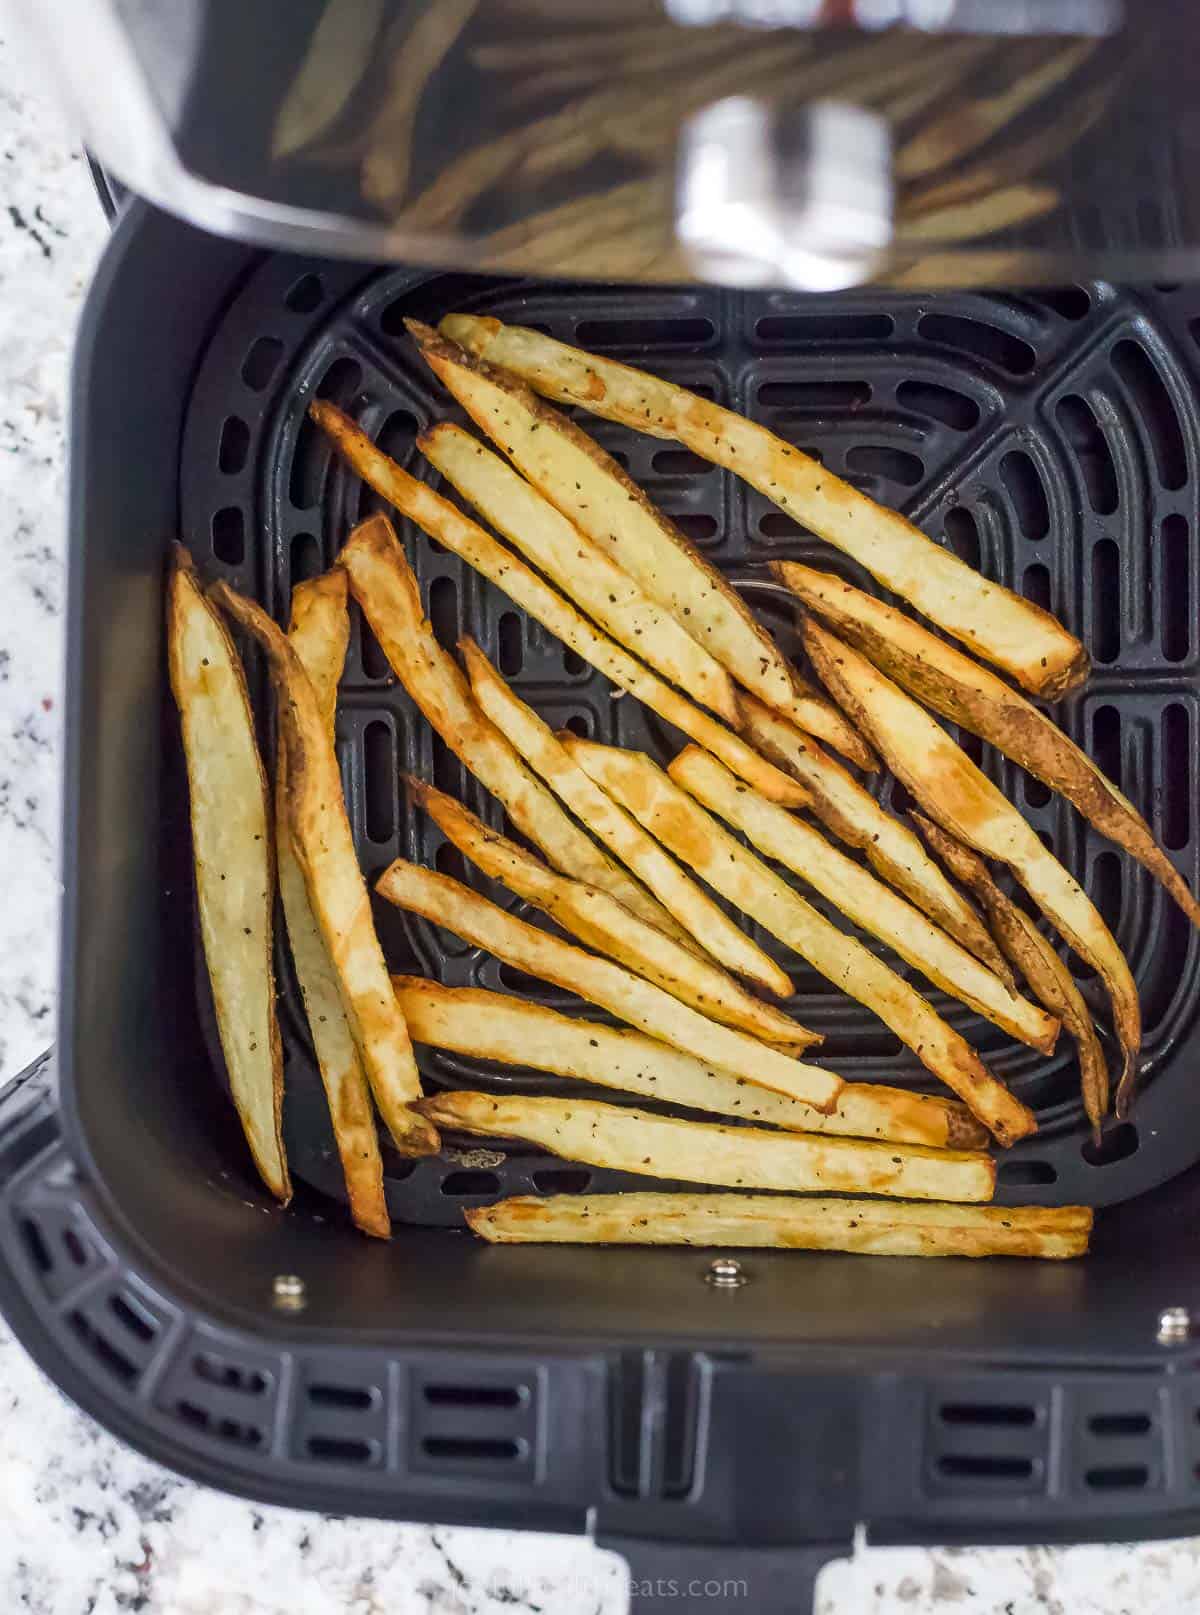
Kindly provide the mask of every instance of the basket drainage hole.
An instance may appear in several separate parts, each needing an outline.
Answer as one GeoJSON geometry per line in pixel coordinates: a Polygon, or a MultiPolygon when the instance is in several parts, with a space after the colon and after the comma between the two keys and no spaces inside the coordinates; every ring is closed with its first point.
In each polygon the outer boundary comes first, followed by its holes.
{"type": "Polygon", "coordinates": [[[1058,1175],[1055,1166],[1050,1162],[1034,1160],[1014,1160],[1000,1163],[997,1170],[997,1181],[1008,1185],[1021,1186],[1049,1185],[1056,1182],[1058,1175]]]}
{"type": "Polygon", "coordinates": [[[20,1221],[21,1234],[31,1261],[38,1272],[44,1274],[49,1273],[53,1265],[50,1252],[40,1227],[31,1219],[25,1218],[20,1221]]]}
{"type": "Polygon", "coordinates": [[[109,1309],[126,1330],[140,1340],[147,1343],[153,1340],[158,1332],[156,1324],[142,1311],[135,1301],[120,1294],[109,1297],[109,1309]]]}
{"type": "Polygon", "coordinates": [[[522,1455],[522,1446],[517,1440],[509,1439],[427,1437],[422,1440],[422,1449],[426,1456],[437,1459],[458,1460],[513,1461],[522,1455]]]}
{"type": "Polygon", "coordinates": [[[565,722],[565,728],[580,738],[586,739],[590,737],[591,729],[589,715],[576,713],[569,716],[565,722]]]}
{"type": "Polygon", "coordinates": [[[231,475],[240,472],[246,464],[250,442],[250,429],[246,422],[237,416],[228,416],[223,424],[218,451],[218,465],[222,474],[231,475]]]}
{"type": "Polygon", "coordinates": [[[1136,1125],[1126,1122],[1108,1128],[1103,1132],[1099,1143],[1089,1137],[1081,1147],[1081,1155],[1085,1161],[1094,1166],[1101,1166],[1129,1158],[1137,1152],[1140,1140],[1136,1125]]]}
{"type": "Polygon", "coordinates": [[[289,290],[285,298],[285,307],[295,313],[306,314],[314,312],[323,300],[324,292],[319,276],[315,274],[308,274],[296,281],[289,290]]]}
{"type": "Polygon", "coordinates": [[[978,527],[970,511],[964,507],[959,506],[946,511],[943,521],[944,533],[950,547],[958,558],[974,570],[980,570],[981,551],[978,527]]]}
{"type": "Polygon", "coordinates": [[[440,1190],[443,1195],[450,1197],[466,1197],[490,1195],[499,1193],[502,1187],[498,1175],[492,1172],[477,1170],[463,1170],[448,1174],[441,1182],[440,1190]]]}
{"type": "Polygon", "coordinates": [[[577,1194],[586,1191],[592,1180],[592,1173],[584,1169],[561,1168],[537,1171],[532,1174],[532,1182],[537,1192],[545,1194],[577,1194]]]}
{"type": "Polygon", "coordinates": [[[525,1387],[439,1384],[424,1386],[423,1393],[425,1402],[433,1406],[517,1408],[527,1401],[528,1393],[525,1387]]]}
{"type": "Polygon", "coordinates": [[[245,555],[245,521],[242,511],[236,507],[227,507],[217,511],[213,516],[211,527],[213,550],[218,560],[229,566],[237,566],[243,563],[245,555]]]}
{"type": "Polygon", "coordinates": [[[212,1385],[254,1396],[261,1395],[266,1391],[268,1382],[265,1376],[258,1370],[244,1367],[207,1353],[200,1353],[193,1360],[193,1371],[198,1379],[212,1385]]]}
{"type": "Polygon", "coordinates": [[[292,538],[290,550],[290,581],[293,587],[298,583],[312,580],[320,575],[323,568],[321,549],[317,539],[312,533],[302,532],[292,538]]]}
{"type": "Polygon", "coordinates": [[[253,345],[247,354],[242,367],[242,378],[246,385],[254,391],[263,391],[268,384],[283,353],[283,342],[271,337],[261,337],[253,345]]]}
{"type": "Polygon", "coordinates": [[[1088,1470],[1085,1475],[1085,1483],[1089,1488],[1098,1490],[1141,1489],[1147,1486],[1150,1477],[1148,1467],[1143,1465],[1097,1467],[1088,1470]]]}

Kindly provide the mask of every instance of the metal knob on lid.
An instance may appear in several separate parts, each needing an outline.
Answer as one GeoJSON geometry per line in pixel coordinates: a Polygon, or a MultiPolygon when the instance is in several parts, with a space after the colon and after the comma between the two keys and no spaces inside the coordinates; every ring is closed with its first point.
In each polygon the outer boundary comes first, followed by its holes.
{"type": "Polygon", "coordinates": [[[676,202],[676,236],[698,276],[723,284],[750,286],[777,285],[812,291],[834,291],[861,284],[875,272],[891,239],[893,202],[890,135],[886,120],[862,108],[838,101],[820,101],[794,109],[739,96],[718,101],[695,114],[684,128],[679,149],[676,202]]]}

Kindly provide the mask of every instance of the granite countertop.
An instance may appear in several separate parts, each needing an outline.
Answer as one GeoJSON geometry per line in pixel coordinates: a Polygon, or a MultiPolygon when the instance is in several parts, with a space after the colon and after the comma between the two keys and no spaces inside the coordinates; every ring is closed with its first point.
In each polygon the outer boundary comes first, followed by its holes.
{"type": "MultiPolygon", "coordinates": [[[[615,1615],[626,1607],[626,1574],[621,1562],[583,1542],[548,1537],[334,1519],[248,1504],[182,1481],[116,1443],[47,1384],[0,1322],[0,1609],[34,1615],[385,1615],[513,1615],[615,1615]]],[[[0,543],[0,1076],[12,1076],[53,1039],[57,907],[63,572],[64,408],[72,328],[106,231],[84,162],[70,131],[0,19],[0,543]]],[[[967,1551],[865,1550],[825,1571],[817,1603],[823,1615],[1145,1615],[1200,1607],[1200,1547],[1191,1541],[1138,1547],[967,1551]]]]}

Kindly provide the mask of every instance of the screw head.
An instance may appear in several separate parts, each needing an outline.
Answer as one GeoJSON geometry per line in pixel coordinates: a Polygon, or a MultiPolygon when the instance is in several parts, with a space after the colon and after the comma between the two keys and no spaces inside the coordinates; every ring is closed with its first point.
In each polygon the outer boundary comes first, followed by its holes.
{"type": "Polygon", "coordinates": [[[705,1276],[706,1282],[716,1288],[739,1288],[747,1282],[747,1275],[743,1272],[740,1262],[730,1257],[719,1257],[711,1262],[705,1276]]]}
{"type": "Polygon", "coordinates": [[[1192,1324],[1192,1315],[1186,1306],[1176,1305],[1164,1309],[1159,1316],[1157,1338],[1160,1344],[1166,1345],[1184,1343],[1190,1336],[1192,1324]]]}
{"type": "Polygon", "coordinates": [[[293,1311],[302,1310],[306,1304],[306,1286],[303,1279],[293,1274],[279,1274],[274,1277],[272,1289],[273,1303],[278,1309],[293,1311]]]}

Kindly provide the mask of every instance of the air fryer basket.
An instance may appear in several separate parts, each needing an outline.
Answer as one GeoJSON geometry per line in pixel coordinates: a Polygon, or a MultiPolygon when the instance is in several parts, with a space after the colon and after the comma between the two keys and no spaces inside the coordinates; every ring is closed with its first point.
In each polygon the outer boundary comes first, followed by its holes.
{"type": "MultiPolygon", "coordinates": [[[[1157,833],[1195,886],[1199,840],[1192,823],[1200,668],[1191,601],[1200,409],[1175,341],[1175,295],[1134,296],[1100,284],[1020,297],[863,294],[830,303],[796,296],[552,285],[270,258],[249,276],[214,332],[187,409],[181,476],[182,533],[206,575],[225,575],[285,619],[291,584],[329,565],[353,523],[385,504],[339,462],[305,412],[314,394],[337,402],[409,470],[442,483],[415,450],[415,434],[441,417],[464,417],[415,352],[402,321],[464,308],[539,327],[569,342],[634,360],[755,417],[954,546],[972,564],[1054,610],[1089,643],[1097,672],[1064,713],[1068,729],[1149,813],[1157,833]]],[[[1186,1048],[1200,1010],[1200,940],[1162,889],[1047,790],[990,748],[980,760],[1091,892],[1135,967],[1145,1018],[1143,1093],[1138,1119],[1111,1131],[1099,1150],[1089,1141],[1070,1039],[1048,1060],[940,992],[932,1000],[1039,1116],[1039,1132],[1002,1157],[1002,1200],[1100,1204],[1138,1194],[1200,1156],[1200,1130],[1180,1126],[1194,1083],[1186,1048]]],[[[400,774],[428,777],[502,828],[501,810],[422,720],[357,611],[338,724],[356,842],[369,877],[398,855],[459,875],[463,860],[425,815],[406,810],[400,774]]],[[[628,698],[469,567],[406,522],[399,524],[438,638],[449,651],[470,633],[550,724],[669,759],[684,739],[628,698]]],[[[871,587],[869,576],[753,491],[680,447],[591,417],[585,424],[769,619],[789,649],[797,649],[787,607],[762,588],[769,559],[806,559],[871,587]]],[[[568,1165],[514,1147],[418,1162],[387,1156],[388,1200],[396,1217],[460,1226],[460,1208],[508,1193],[629,1187],[632,1177],[568,1165]]],[[[762,932],[754,933],[796,982],[795,1015],[825,1036],[818,1057],[852,1080],[929,1085],[916,1058],[875,1018],[762,932]]],[[[524,995],[565,1010],[576,1002],[421,920],[377,904],[378,923],[392,968],[524,995]]],[[[288,1054],[287,1145],[295,1173],[339,1199],[345,1191],[294,982],[283,958],[288,1054]]],[[[420,1063],[429,1084],[547,1091],[547,1079],[428,1050],[420,1063]]],[[[514,907],[504,888],[467,870],[487,894],[514,907]]]]}
{"type": "MultiPolygon", "coordinates": [[[[748,1253],[744,1289],[713,1289],[704,1252],[488,1247],[446,1227],[463,1203],[516,1186],[579,1187],[579,1168],[502,1150],[388,1171],[397,1227],[390,1246],[359,1238],[345,1219],[290,980],[283,978],[294,1207],[281,1213],[257,1185],[208,1051],[197,990],[184,780],[163,670],[162,587],[166,540],[181,530],[207,576],[225,575],[282,614],[292,579],[325,564],[368,500],[303,421],[311,392],[327,391],[412,464],[415,427],[450,410],[399,336],[399,317],[481,306],[635,358],[750,410],[1055,609],[1090,642],[1097,673],[1065,720],[1149,813],[1187,879],[1196,882],[1196,390],[1191,287],[1122,294],[1105,285],[1010,297],[804,299],[536,287],[266,258],[133,204],[121,218],[90,298],[77,357],[72,468],[62,1013],[58,1060],[0,1094],[0,1307],[54,1380],[129,1442],[209,1483],[261,1498],[347,1512],[584,1532],[628,1551],[636,1578],[747,1575],[755,1609],[798,1609],[815,1564],[845,1551],[859,1522],[875,1542],[1122,1538],[1200,1529],[1200,1377],[1190,1342],[1155,1338],[1160,1310],[1198,1298],[1192,1232],[1200,1212],[1200,1128],[1192,1069],[1198,947],[1181,918],[1145,878],[1004,765],[998,775],[1098,897],[1136,968],[1147,1018],[1145,1087],[1134,1122],[1088,1160],[1069,1061],[1040,1062],[1008,1048],[955,1006],[943,1005],[1041,1114],[1042,1134],[1008,1158],[1007,1197],[1108,1201],[1086,1263],[912,1262],[780,1252],[748,1253]],[[275,1305],[279,1275],[303,1280],[302,1311],[275,1305]]],[[[438,864],[437,840],[401,807],[396,771],[416,767],[491,812],[411,712],[356,622],[339,736],[358,848],[372,875],[400,850],[438,864]]],[[[673,743],[449,556],[405,532],[444,640],[468,628],[547,715],[660,751],[673,743]]],[[[595,429],[722,565],[749,579],[775,556],[821,552],[755,497],[673,447],[595,429]]],[[[877,1027],[795,967],[804,1017],[827,1033],[829,1060],[856,1077],[916,1078],[877,1027]]],[[[380,907],[385,946],[395,964],[525,990],[436,931],[380,907]]],[[[462,1081],[467,1066],[433,1054],[429,1081],[462,1081]]],[[[527,1080],[489,1069],[471,1082],[527,1080]]]]}

